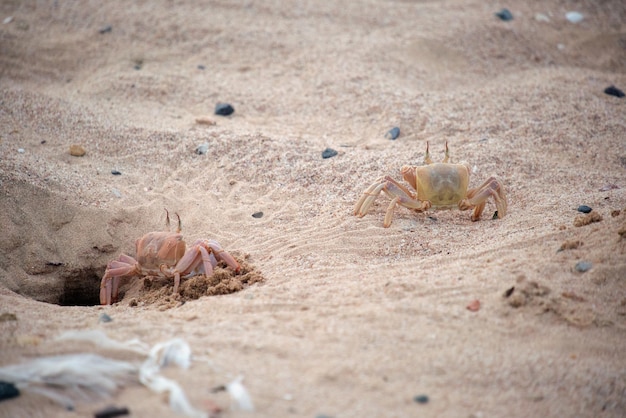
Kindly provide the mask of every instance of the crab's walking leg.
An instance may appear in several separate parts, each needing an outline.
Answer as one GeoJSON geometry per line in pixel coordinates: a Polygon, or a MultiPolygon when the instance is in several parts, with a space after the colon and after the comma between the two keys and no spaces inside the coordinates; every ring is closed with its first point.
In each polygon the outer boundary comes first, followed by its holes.
{"type": "MultiPolygon", "coordinates": [[[[387,195],[392,199],[387,209],[384,221],[384,227],[389,227],[392,221],[393,211],[397,205],[402,206],[419,211],[424,211],[431,207],[430,201],[421,201],[415,198],[415,194],[411,192],[404,186],[389,176],[385,176],[373,184],[365,191],[355,207],[354,214],[360,218],[365,215],[381,191],[387,195]]],[[[406,180],[411,184],[411,179],[406,180]]]]}
{"type": "Polygon", "coordinates": [[[138,272],[137,261],[132,257],[122,254],[115,260],[114,260],[109,263],[101,282],[100,299],[100,303],[103,305],[108,305],[117,300],[120,278],[127,275],[138,272]]]}
{"type": "Polygon", "coordinates": [[[363,193],[361,197],[355,206],[353,214],[359,217],[363,217],[368,211],[370,207],[382,190],[385,185],[385,181],[384,178],[381,178],[367,188],[363,193]]]}
{"type": "Polygon", "coordinates": [[[506,215],[508,206],[504,187],[495,177],[491,177],[477,188],[468,191],[466,199],[463,199],[459,204],[459,209],[464,210],[474,208],[471,218],[472,221],[477,221],[480,217],[485,206],[486,202],[489,197],[493,197],[498,213],[498,218],[502,218],[506,215]]]}

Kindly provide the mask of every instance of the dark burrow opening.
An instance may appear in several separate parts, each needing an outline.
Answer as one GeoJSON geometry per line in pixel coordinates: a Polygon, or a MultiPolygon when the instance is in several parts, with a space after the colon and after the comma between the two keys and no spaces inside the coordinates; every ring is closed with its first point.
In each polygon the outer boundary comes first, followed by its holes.
{"type": "Polygon", "coordinates": [[[60,276],[63,282],[62,291],[59,297],[58,304],[62,306],[92,306],[100,304],[99,297],[101,278],[106,266],[104,266],[100,269],[92,267],[87,267],[70,270],[63,272],[60,276]]]}

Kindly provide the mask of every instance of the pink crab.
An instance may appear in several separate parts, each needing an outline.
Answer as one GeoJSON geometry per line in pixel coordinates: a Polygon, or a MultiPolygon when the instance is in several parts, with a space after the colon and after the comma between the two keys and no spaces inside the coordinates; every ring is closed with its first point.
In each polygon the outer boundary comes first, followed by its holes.
{"type": "Polygon", "coordinates": [[[136,241],[136,259],[125,254],[121,254],[117,259],[109,262],[101,282],[100,301],[102,305],[108,305],[117,301],[119,284],[122,277],[143,276],[158,276],[170,278],[174,278],[174,288],[173,293],[177,295],[181,277],[185,278],[200,275],[211,275],[219,260],[223,261],[236,272],[240,272],[240,266],[233,256],[223,249],[216,240],[198,239],[188,249],[181,233],[181,221],[178,215],[178,226],[175,233],[169,231],[170,223],[169,214],[166,209],[166,222],[168,231],[154,232],[147,233],[136,241]]]}

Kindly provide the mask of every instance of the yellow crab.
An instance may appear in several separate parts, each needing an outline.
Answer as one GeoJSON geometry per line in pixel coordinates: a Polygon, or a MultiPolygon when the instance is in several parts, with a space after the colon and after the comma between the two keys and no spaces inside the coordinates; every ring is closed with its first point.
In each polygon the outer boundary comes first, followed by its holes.
{"type": "Polygon", "coordinates": [[[448,163],[449,153],[447,141],[445,147],[445,157],[441,163],[434,163],[430,157],[428,141],[423,166],[402,166],[401,172],[404,179],[414,190],[410,190],[389,176],[385,176],[380,178],[367,188],[355,206],[354,213],[357,217],[362,217],[366,214],[381,191],[386,193],[392,200],[387,209],[383,225],[387,227],[391,226],[394,208],[398,205],[420,212],[430,209],[448,209],[457,208],[461,210],[474,209],[471,218],[472,222],[479,220],[488,198],[492,197],[496,206],[498,219],[504,217],[508,208],[504,186],[495,178],[491,177],[478,187],[468,190],[470,171],[469,164],[464,162],[456,164],[448,163]]]}
{"type": "Polygon", "coordinates": [[[151,275],[165,277],[174,278],[174,295],[178,292],[181,277],[188,277],[205,274],[210,276],[219,260],[223,261],[236,272],[240,271],[240,266],[233,256],[226,252],[216,240],[199,239],[188,249],[181,234],[181,221],[177,213],[178,225],[176,232],[169,232],[170,221],[169,214],[166,209],[166,223],[169,231],[149,232],[136,241],[136,259],[123,253],[115,260],[109,262],[101,282],[100,301],[102,305],[108,305],[117,300],[120,279],[124,276],[147,276],[151,275]]]}

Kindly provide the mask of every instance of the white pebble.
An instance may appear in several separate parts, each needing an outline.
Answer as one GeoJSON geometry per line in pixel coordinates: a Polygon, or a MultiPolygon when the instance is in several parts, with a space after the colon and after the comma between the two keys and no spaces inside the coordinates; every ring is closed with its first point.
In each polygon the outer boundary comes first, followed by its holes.
{"type": "Polygon", "coordinates": [[[541,13],[536,13],[535,16],[535,20],[536,20],[540,22],[550,22],[550,18],[545,14],[541,13]]]}
{"type": "Polygon", "coordinates": [[[195,151],[197,154],[202,155],[206,154],[209,148],[209,144],[205,142],[197,147],[195,151]]]}
{"type": "Polygon", "coordinates": [[[571,11],[566,13],[566,18],[569,22],[574,23],[578,23],[582,21],[584,17],[581,13],[575,11],[571,11]]]}
{"type": "Polygon", "coordinates": [[[9,16],[7,17],[3,20],[3,24],[7,24],[9,23],[13,20],[13,16],[9,16]]]}
{"type": "Polygon", "coordinates": [[[23,148],[19,148],[17,151],[17,152],[22,154],[26,152],[25,151],[23,148]]]}
{"type": "Polygon", "coordinates": [[[112,188],[111,190],[114,195],[119,198],[123,197],[122,196],[121,192],[117,189],[116,188],[112,188]]]}

